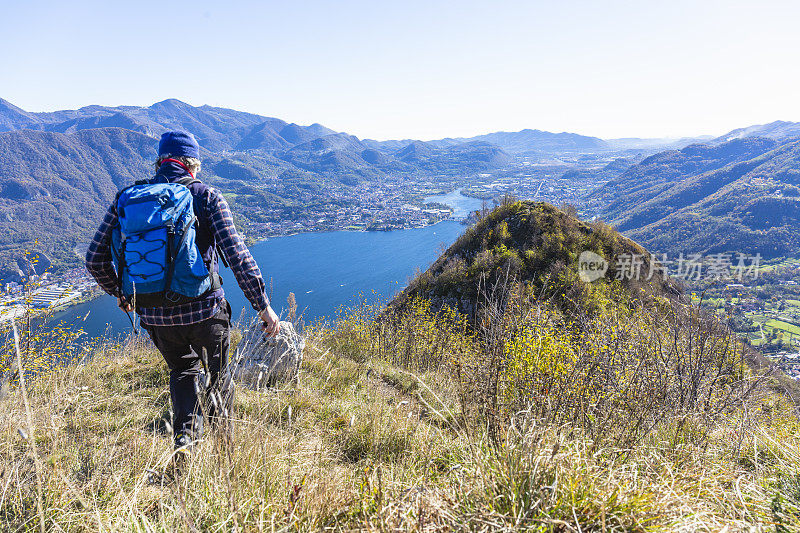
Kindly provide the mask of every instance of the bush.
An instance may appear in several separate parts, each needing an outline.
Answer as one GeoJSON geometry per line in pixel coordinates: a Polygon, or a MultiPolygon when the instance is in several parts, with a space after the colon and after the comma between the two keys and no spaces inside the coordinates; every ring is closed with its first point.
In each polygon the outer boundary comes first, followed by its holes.
{"type": "MultiPolygon", "coordinates": [[[[598,444],[603,443],[628,448],[655,432],[670,428],[676,441],[696,422],[707,429],[742,405],[758,384],[745,363],[744,349],[733,333],[715,319],[696,308],[664,299],[631,300],[624,291],[611,289],[605,297],[596,292],[595,297],[603,302],[595,313],[566,315],[560,311],[563,307],[522,294],[515,288],[501,288],[488,296],[481,309],[480,341],[484,368],[478,371],[470,390],[491,391],[470,399],[483,403],[485,415],[498,433],[502,433],[511,415],[524,411],[543,424],[557,426],[567,424],[598,444]]],[[[705,436],[694,431],[693,438],[703,440],[705,436]]]]}

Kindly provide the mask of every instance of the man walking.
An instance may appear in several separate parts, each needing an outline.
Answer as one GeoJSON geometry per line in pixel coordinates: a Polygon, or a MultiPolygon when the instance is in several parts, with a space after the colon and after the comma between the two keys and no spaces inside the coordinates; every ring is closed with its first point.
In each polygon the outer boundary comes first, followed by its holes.
{"type": "Polygon", "coordinates": [[[230,266],[240,287],[260,317],[267,335],[276,335],[279,329],[279,319],[269,304],[260,270],[235,228],[229,206],[219,192],[196,179],[201,167],[198,143],[192,134],[180,131],[163,133],[159,144],[155,176],[121,192],[106,214],[89,247],[86,256],[87,269],[105,292],[118,298],[119,306],[126,311],[135,311],[170,369],[170,392],[174,415],[173,424],[176,449],[191,445],[203,436],[203,422],[196,382],[203,369],[210,374],[210,390],[219,393],[207,412],[212,421],[221,418],[231,406],[232,396],[220,374],[227,365],[230,340],[231,308],[225,299],[219,276],[218,258],[230,266]],[[133,235],[130,228],[152,222],[155,217],[151,213],[142,220],[132,220],[139,216],[147,198],[157,198],[156,208],[177,205],[181,194],[186,197],[187,223],[178,229],[172,220],[166,220],[166,230],[156,227],[149,234],[133,235]],[[195,288],[195,294],[181,286],[178,271],[182,268],[189,273],[188,279],[202,281],[195,288]],[[142,291],[154,284],[147,279],[161,280],[160,291],[146,294],[142,291]],[[134,252],[136,246],[150,246],[149,250],[134,252]],[[147,195],[160,186],[161,196],[147,195]],[[153,257],[166,257],[159,267],[153,257]],[[161,240],[152,236],[162,234],[169,235],[161,240]],[[130,257],[144,259],[136,264],[130,257]],[[192,193],[189,197],[184,186],[192,193]]]}

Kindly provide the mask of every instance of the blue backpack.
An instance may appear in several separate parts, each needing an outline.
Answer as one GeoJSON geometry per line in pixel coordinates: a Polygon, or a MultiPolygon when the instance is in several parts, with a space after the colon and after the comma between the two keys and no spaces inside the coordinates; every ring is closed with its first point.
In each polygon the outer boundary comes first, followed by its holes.
{"type": "Polygon", "coordinates": [[[140,182],[121,191],[116,200],[118,223],[113,229],[111,238],[113,261],[120,279],[123,296],[137,308],[150,307],[170,307],[195,300],[209,292],[218,289],[221,284],[217,273],[210,273],[195,242],[197,221],[193,207],[193,196],[188,186],[198,181],[191,178],[185,178],[176,182],[162,183],[140,182]]]}

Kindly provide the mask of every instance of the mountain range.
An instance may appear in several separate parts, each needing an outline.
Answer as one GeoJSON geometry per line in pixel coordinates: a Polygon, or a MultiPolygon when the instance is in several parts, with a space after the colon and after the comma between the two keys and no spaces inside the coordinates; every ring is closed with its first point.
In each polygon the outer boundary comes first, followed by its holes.
{"type": "MultiPolygon", "coordinates": [[[[519,156],[554,153],[587,152],[610,151],[614,149],[608,142],[598,138],[571,133],[553,133],[545,131],[529,129],[525,129],[517,132],[497,132],[466,138],[450,138],[428,141],[425,144],[431,147],[443,148],[466,143],[486,143],[496,146],[508,153],[519,156]]],[[[389,153],[397,150],[412,143],[423,142],[407,139],[384,141],[364,140],[368,145],[376,149],[389,153]]]]}
{"type": "Polygon", "coordinates": [[[0,131],[32,130],[65,134],[105,128],[119,128],[158,138],[162,132],[172,129],[183,129],[194,133],[200,144],[204,158],[215,155],[221,159],[232,153],[257,152],[263,158],[270,159],[277,176],[287,170],[299,170],[342,178],[347,182],[362,179],[378,178],[388,173],[412,173],[416,172],[461,173],[500,167],[509,163],[512,158],[497,145],[471,140],[434,143],[411,141],[377,149],[374,142],[362,141],[353,136],[337,132],[319,124],[302,126],[275,118],[206,105],[195,107],[175,99],[166,100],[147,107],[125,106],[89,106],[76,110],[39,113],[27,112],[0,98],[0,131]],[[422,143],[425,149],[415,150],[422,143]]]}
{"type": "Polygon", "coordinates": [[[0,235],[0,271],[9,263],[14,272],[21,252],[34,247],[52,257],[55,268],[75,264],[77,257],[73,250],[82,232],[85,241],[91,228],[95,227],[119,188],[153,172],[148,160],[152,159],[153,138],[138,132],[120,128],[102,128],[79,131],[68,135],[49,131],[19,131],[0,133],[0,235]]]}
{"type": "Polygon", "coordinates": [[[89,106],[74,110],[36,113],[23,110],[0,98],[0,232],[0,279],[4,264],[18,265],[19,256],[36,241],[38,250],[49,255],[57,269],[78,263],[78,252],[118,188],[151,173],[158,135],[169,128],[193,131],[201,145],[205,179],[230,195],[234,211],[241,219],[259,223],[302,218],[313,205],[321,212],[347,205],[365,185],[379,189],[388,181],[411,184],[416,180],[451,188],[478,173],[509,168],[524,160],[578,160],[588,154],[602,165],[592,169],[578,165],[564,173],[564,178],[608,183],[587,197],[599,215],[654,249],[676,249],[678,244],[712,249],[755,240],[770,255],[781,254],[795,247],[794,225],[795,146],[789,141],[800,132],[800,123],[780,122],[738,129],[718,138],[652,139],[603,139],[571,133],[554,133],[532,129],[429,141],[360,139],[315,123],[305,126],[270,117],[207,105],[196,107],[172,98],[149,106],[89,106]],[[706,229],[724,230],[736,238],[699,237],[706,229]]]}
{"type": "Polygon", "coordinates": [[[127,129],[158,138],[163,131],[180,128],[194,133],[205,152],[217,152],[228,150],[262,148],[274,149],[287,148],[334,132],[318,124],[304,127],[281,120],[233,110],[208,106],[195,107],[175,99],[169,99],[146,107],[126,106],[110,107],[93,105],[75,110],[40,113],[27,112],[0,98],[0,129],[7,131],[26,129],[67,133],[83,130],[110,127],[127,129]]]}
{"type": "Polygon", "coordinates": [[[0,232],[0,279],[6,264],[14,272],[20,256],[36,242],[36,249],[48,255],[57,269],[78,263],[78,253],[119,188],[151,174],[157,139],[164,130],[181,129],[193,132],[200,142],[204,167],[203,178],[231,195],[234,212],[257,222],[265,209],[277,214],[278,219],[291,220],[301,215],[309,205],[321,205],[335,197],[353,197],[348,190],[363,182],[378,183],[390,176],[462,175],[509,165],[513,158],[497,146],[478,142],[455,143],[441,146],[410,142],[393,152],[378,151],[355,137],[315,124],[306,127],[269,117],[209,106],[195,107],[172,98],[148,107],[124,106],[89,106],[77,110],[36,113],[26,111],[0,99],[0,232]]]}
{"type": "Polygon", "coordinates": [[[74,110],[47,112],[28,112],[0,98],[0,228],[6,236],[0,240],[0,278],[4,264],[16,265],[22,252],[37,242],[37,249],[49,255],[57,269],[76,263],[80,249],[115,193],[121,187],[152,172],[150,165],[160,133],[170,129],[185,129],[195,134],[201,146],[205,179],[231,195],[234,211],[249,221],[263,221],[265,208],[273,213],[272,219],[291,220],[303,215],[309,205],[321,205],[354,194],[348,191],[362,183],[379,183],[387,179],[430,179],[444,183],[456,176],[467,176],[508,166],[521,154],[606,150],[604,140],[580,135],[529,130],[513,133],[502,132],[476,137],[425,142],[416,140],[382,142],[365,140],[316,124],[303,126],[276,118],[205,105],[196,107],[172,98],[146,107],[93,105],[74,110]]]}

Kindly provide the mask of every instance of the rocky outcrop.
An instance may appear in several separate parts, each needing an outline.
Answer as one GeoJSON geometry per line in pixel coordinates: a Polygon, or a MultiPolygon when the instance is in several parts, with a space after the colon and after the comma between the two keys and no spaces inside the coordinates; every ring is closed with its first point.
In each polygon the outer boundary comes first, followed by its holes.
{"type": "Polygon", "coordinates": [[[275,337],[267,337],[262,331],[260,321],[256,320],[245,333],[236,350],[234,376],[236,382],[257,390],[268,388],[273,388],[279,385],[296,379],[302,359],[303,350],[305,345],[305,338],[298,333],[291,322],[280,321],[280,333],[275,337]]]}

